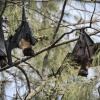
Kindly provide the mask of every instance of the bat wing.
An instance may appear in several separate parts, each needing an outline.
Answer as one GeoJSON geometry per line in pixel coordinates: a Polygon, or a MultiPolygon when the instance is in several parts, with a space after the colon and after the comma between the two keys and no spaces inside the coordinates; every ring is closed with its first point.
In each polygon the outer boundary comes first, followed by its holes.
{"type": "Polygon", "coordinates": [[[94,42],[92,40],[84,30],[81,30],[81,33],[79,37],[73,50],[72,53],[73,54],[76,59],[77,57],[78,62],[81,63],[82,63],[86,60],[91,60],[94,54],[94,42]]]}
{"type": "Polygon", "coordinates": [[[0,56],[7,56],[7,54],[5,44],[4,36],[2,28],[2,22],[0,20],[0,56]]]}
{"type": "Polygon", "coordinates": [[[84,55],[84,47],[82,46],[82,42],[80,41],[80,37],[79,37],[72,52],[73,55],[77,57],[84,55]]]}
{"type": "MultiPolygon", "coordinates": [[[[18,47],[18,45],[21,39],[23,38],[27,40],[33,45],[37,44],[36,43],[36,39],[34,37],[34,32],[30,27],[27,21],[26,22],[25,10],[23,6],[22,13],[22,20],[21,24],[17,29],[15,35],[13,37],[13,41],[12,39],[14,46],[16,46],[18,47]]],[[[14,48],[15,48],[15,47],[14,47],[14,48]]]]}
{"type": "Polygon", "coordinates": [[[81,32],[82,35],[80,36],[82,36],[81,41],[82,41],[84,46],[85,46],[85,51],[86,55],[90,58],[88,59],[92,59],[92,58],[95,52],[94,49],[94,42],[93,41],[87,33],[82,29],[81,32]]]}
{"type": "Polygon", "coordinates": [[[34,31],[31,27],[30,29],[30,25],[28,23],[27,21],[24,25],[24,30],[23,30],[26,35],[25,36],[27,37],[23,37],[30,40],[28,41],[32,44],[30,45],[35,45],[36,43],[36,39],[34,37],[34,31]]]}
{"type": "Polygon", "coordinates": [[[2,18],[0,18],[0,65],[1,69],[3,67],[7,64],[6,56],[7,57],[6,47],[5,43],[3,30],[2,27],[2,18]]]}

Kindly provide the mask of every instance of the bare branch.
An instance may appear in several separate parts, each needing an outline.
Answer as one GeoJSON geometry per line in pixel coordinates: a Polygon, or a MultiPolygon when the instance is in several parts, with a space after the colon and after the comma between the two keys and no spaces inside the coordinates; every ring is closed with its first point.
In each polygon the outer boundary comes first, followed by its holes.
{"type": "Polygon", "coordinates": [[[57,27],[54,33],[53,40],[55,37],[57,32],[58,32],[62,19],[63,18],[66,5],[66,2],[69,0],[65,0],[63,6],[61,16],[58,23],[57,27]]]}
{"type": "Polygon", "coordinates": [[[34,96],[41,91],[46,84],[47,80],[48,80],[47,76],[44,76],[43,79],[43,81],[41,81],[40,85],[33,90],[32,88],[31,91],[29,95],[27,96],[26,100],[29,100],[34,96]]]}
{"type": "Polygon", "coordinates": [[[96,8],[96,0],[95,1],[94,9],[90,20],[90,26],[91,28],[93,16],[96,8]]]}
{"type": "MultiPolygon", "coordinates": [[[[84,24],[84,19],[82,22],[76,23],[71,23],[67,25],[60,25],[60,27],[64,27],[73,26],[84,24]]],[[[99,22],[100,22],[100,19],[96,19],[92,20],[92,23],[99,22]]],[[[47,27],[43,29],[39,29],[38,31],[45,30],[45,29],[54,28],[53,26],[51,27],[47,27]]],[[[90,20],[86,20],[85,23],[85,24],[90,23],[90,20]]]]}
{"type": "Polygon", "coordinates": [[[62,62],[60,66],[54,74],[54,72],[48,75],[48,77],[50,77],[55,76],[59,74],[60,75],[63,70],[65,66],[63,65],[66,59],[67,55],[66,55],[62,62]]]}
{"type": "MultiPolygon", "coordinates": [[[[26,73],[24,70],[25,69],[23,69],[19,66],[14,66],[17,68],[21,70],[21,71],[24,75],[26,79],[27,83],[27,84],[29,91],[27,95],[31,92],[30,86],[30,82],[26,73]]],[[[24,97],[26,98],[28,96],[24,97]]],[[[23,99],[25,100],[27,99],[23,99]]]]}
{"type": "MultiPolygon", "coordinates": [[[[100,0],[94,0],[96,1],[92,0],[85,0],[86,3],[92,3],[97,2],[95,3],[100,3],[100,0]]],[[[84,2],[84,0],[78,0],[76,1],[84,2]]],[[[75,1],[77,0],[72,0],[75,1]]]]}
{"type": "Polygon", "coordinates": [[[3,9],[0,15],[0,19],[1,18],[6,8],[7,2],[7,0],[5,0],[4,8],[3,9]]]}
{"type": "MultiPolygon", "coordinates": [[[[35,68],[29,63],[25,61],[24,63],[28,65],[29,65],[29,67],[33,69],[35,72],[36,70],[36,72],[42,80],[42,77],[38,70],[35,68]]],[[[18,60],[19,60],[21,59],[13,55],[12,56],[18,60]]]]}

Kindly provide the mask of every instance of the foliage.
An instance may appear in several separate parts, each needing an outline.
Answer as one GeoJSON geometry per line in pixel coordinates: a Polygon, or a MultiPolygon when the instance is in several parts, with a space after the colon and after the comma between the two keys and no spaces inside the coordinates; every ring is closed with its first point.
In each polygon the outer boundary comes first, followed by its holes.
{"type": "MultiPolygon", "coordinates": [[[[24,69],[28,77],[31,89],[34,90],[33,94],[31,98],[32,99],[25,99],[28,100],[94,100],[98,99],[93,96],[93,89],[97,81],[97,79],[93,79],[93,80],[79,76],[77,76],[78,70],[78,66],[71,59],[66,56],[68,53],[72,51],[74,42],[72,43],[67,42],[62,45],[56,47],[55,45],[51,50],[51,48],[46,50],[46,51],[39,54],[32,58],[20,63],[19,66],[23,69],[24,69]],[[43,81],[45,84],[41,85],[43,81]]],[[[63,17],[55,37],[54,36],[55,31],[59,22],[62,11],[62,6],[63,8],[64,1],[60,0],[50,0],[39,2],[36,0],[25,0],[25,8],[26,12],[27,20],[34,31],[34,35],[38,41],[36,45],[32,47],[35,53],[36,53],[40,50],[49,46],[60,37],[65,33],[70,32],[68,31],[75,30],[70,34],[71,35],[67,34],[58,42],[58,44],[71,39],[76,36],[76,35],[80,28],[81,30],[80,25],[82,27],[84,26],[88,31],[87,24],[87,23],[90,24],[90,18],[87,22],[83,16],[84,15],[80,13],[85,11],[84,10],[76,8],[72,5],[71,5],[71,1],[66,2],[66,9],[64,13],[63,17]],[[72,8],[77,12],[82,16],[71,14],[73,13],[72,8]],[[72,7],[70,9],[69,2],[71,6],[72,7]],[[67,15],[69,16],[64,16],[67,15]],[[73,22],[75,21],[76,23],[73,22]]],[[[5,98],[5,100],[17,100],[21,98],[24,100],[25,96],[28,94],[27,98],[28,97],[30,97],[29,89],[27,81],[25,75],[21,72],[23,71],[19,70],[18,66],[13,66],[11,68],[0,73],[1,80],[0,81],[0,98],[2,94],[5,98]],[[1,87],[1,83],[3,86],[3,92],[1,88],[1,87]],[[9,92],[12,88],[12,92],[10,94],[9,92]]],[[[10,35],[14,35],[16,29],[20,23],[21,22],[22,4],[21,0],[8,0],[7,6],[5,11],[4,12],[3,16],[5,20],[4,24],[6,28],[4,30],[5,39],[9,38],[10,35]]],[[[17,48],[12,51],[13,62],[20,61],[21,58],[23,58],[23,55],[21,50],[17,48]]],[[[3,9],[4,2],[3,1],[1,5],[1,0],[0,2],[1,6],[0,7],[0,11],[1,13],[1,8],[3,9]]],[[[95,29],[98,34],[98,30],[97,26],[96,28],[97,29],[93,28],[92,29],[95,34],[95,29]]],[[[97,20],[93,23],[93,24],[97,22],[97,20]]],[[[100,60],[100,59],[98,59],[98,64],[100,60]]],[[[89,11],[85,10],[90,14],[89,11]]],[[[94,60],[94,65],[96,64],[94,60]]]]}

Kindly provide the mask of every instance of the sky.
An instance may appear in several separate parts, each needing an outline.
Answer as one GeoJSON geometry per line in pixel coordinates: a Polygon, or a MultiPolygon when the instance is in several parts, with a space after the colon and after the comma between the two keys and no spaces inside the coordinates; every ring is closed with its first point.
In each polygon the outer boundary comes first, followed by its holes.
{"type": "MultiPolygon", "coordinates": [[[[83,19],[88,20],[90,19],[91,15],[91,14],[84,12],[83,14],[83,11],[81,11],[77,10],[77,11],[70,7],[71,6],[66,6],[66,8],[65,12],[70,15],[70,17],[66,15],[65,14],[63,19],[67,21],[68,22],[72,23],[76,23],[76,19],[81,16],[83,19]]],[[[84,4],[83,2],[82,6],[79,2],[74,1],[72,2],[70,1],[73,6],[78,9],[85,9],[83,10],[88,9],[86,10],[91,11],[95,10],[93,9],[94,5],[92,3],[84,4]]],[[[16,94],[16,91],[14,87],[15,87],[14,81],[13,83],[11,84],[13,85],[9,85],[12,87],[7,86],[6,91],[7,95],[9,96],[11,96],[6,99],[8,100],[12,100],[10,97],[12,97],[15,92],[16,94]]],[[[90,68],[89,71],[88,79],[89,78],[94,77],[95,74],[94,69],[90,68]]],[[[92,36],[93,41],[96,42],[100,42],[100,37],[96,36],[92,36]]],[[[94,95],[97,96],[98,96],[97,89],[97,88],[100,84],[100,83],[96,85],[96,87],[93,91],[94,95]]],[[[100,4],[97,4],[96,11],[97,12],[99,13],[100,11],[100,4]]],[[[75,33],[73,34],[72,34],[69,36],[70,38],[71,39],[75,37],[75,33]]],[[[24,90],[25,92],[25,86],[24,88],[23,86],[22,91],[20,91],[21,95],[24,90]]],[[[88,32],[93,32],[93,30],[88,30],[88,32]]],[[[8,77],[12,80],[10,81],[13,81],[11,76],[8,77]]],[[[99,16],[95,16],[93,17],[98,17],[98,19],[100,19],[99,16]]],[[[60,5],[60,9],[62,9],[62,5],[60,5]]],[[[74,28],[76,27],[72,27],[70,28],[74,28]]],[[[81,24],[80,26],[82,26],[81,24]]],[[[100,35],[99,33],[98,35],[100,35]]],[[[19,84],[21,84],[20,82],[19,84]]],[[[98,24],[99,26],[99,23],[98,24]]]]}

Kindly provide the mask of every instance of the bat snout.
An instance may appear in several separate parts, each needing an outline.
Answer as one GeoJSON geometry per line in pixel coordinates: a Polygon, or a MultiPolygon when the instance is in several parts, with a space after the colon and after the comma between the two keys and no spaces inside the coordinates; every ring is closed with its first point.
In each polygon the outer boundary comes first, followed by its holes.
{"type": "Polygon", "coordinates": [[[25,48],[23,51],[24,56],[35,56],[34,51],[33,52],[32,48],[25,48]]]}
{"type": "Polygon", "coordinates": [[[80,69],[79,74],[78,72],[78,76],[80,76],[87,77],[88,73],[88,70],[80,69]]]}

